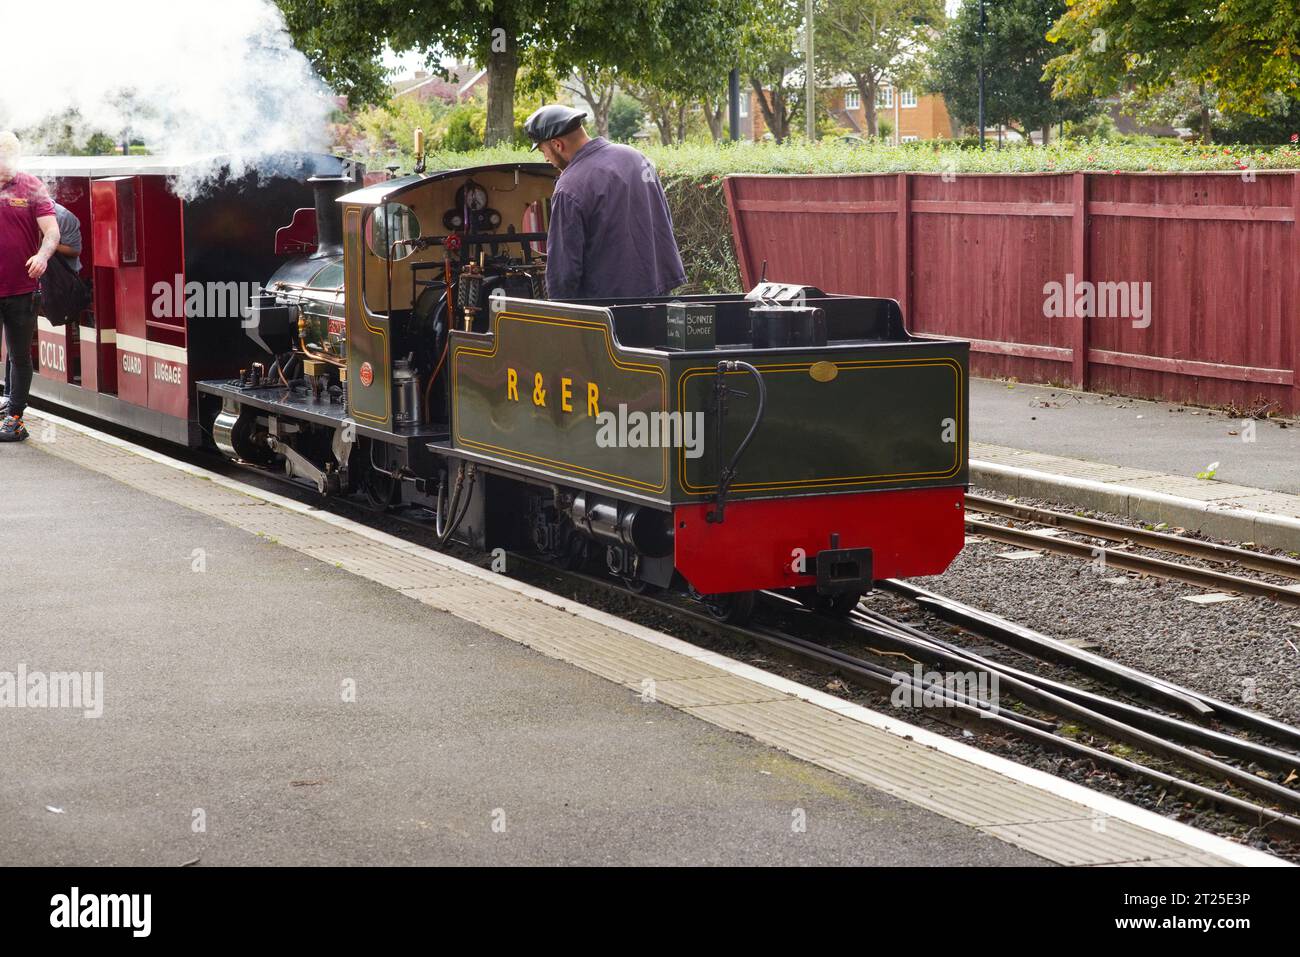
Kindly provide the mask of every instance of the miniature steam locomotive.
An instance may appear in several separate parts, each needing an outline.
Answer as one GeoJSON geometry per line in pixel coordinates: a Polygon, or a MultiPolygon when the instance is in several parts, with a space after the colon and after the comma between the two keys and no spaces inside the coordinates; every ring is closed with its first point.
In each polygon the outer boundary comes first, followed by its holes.
{"type": "Polygon", "coordinates": [[[811,606],[844,612],[874,580],[939,573],[961,549],[967,465],[967,344],[911,337],[893,300],[827,294],[813,287],[765,281],[747,294],[693,295],[642,300],[546,301],[545,239],[556,172],[545,164],[510,164],[413,175],[361,185],[359,170],[327,156],[282,161],[277,176],[228,183],[187,204],[144,171],[85,170],[61,176],[57,161],[31,169],[54,177],[60,198],[89,193],[96,304],[79,333],[80,370],[49,376],[43,353],[37,396],[191,446],[210,443],[235,462],[284,473],[324,494],[362,494],[378,508],[413,507],[427,514],[433,543],[529,549],[561,564],[597,560],[633,588],[683,588],[728,621],[747,617],[759,589],[791,589],[811,606]],[[227,317],[189,308],[182,320],[153,318],[138,291],[169,274],[264,282],[245,315],[227,317]],[[106,391],[92,370],[109,344],[118,388],[106,391]],[[149,380],[143,397],[123,384],[128,358],[149,380]],[[182,367],[155,376],[155,361],[182,367]]]}

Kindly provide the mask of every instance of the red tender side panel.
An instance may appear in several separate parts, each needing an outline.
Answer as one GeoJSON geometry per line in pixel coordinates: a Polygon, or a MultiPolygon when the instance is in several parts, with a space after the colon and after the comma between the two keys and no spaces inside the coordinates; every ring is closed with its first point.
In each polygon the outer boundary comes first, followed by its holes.
{"type": "Polygon", "coordinates": [[[713,509],[712,502],[678,506],[675,510],[675,561],[678,571],[702,594],[814,585],[816,553],[831,546],[831,534],[839,534],[838,548],[872,548],[874,580],[942,573],[964,546],[964,487],[935,488],[729,502],[722,524],[709,524],[705,517],[713,509]],[[806,575],[795,573],[796,549],[804,550],[806,575]]]}

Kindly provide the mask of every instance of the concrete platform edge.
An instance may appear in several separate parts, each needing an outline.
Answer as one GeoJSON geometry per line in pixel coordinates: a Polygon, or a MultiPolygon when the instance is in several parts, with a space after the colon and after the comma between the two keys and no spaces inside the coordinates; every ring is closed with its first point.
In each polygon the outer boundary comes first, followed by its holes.
{"type": "Polygon", "coordinates": [[[1214,537],[1239,542],[1252,542],[1261,546],[1300,553],[1300,519],[1187,498],[1149,490],[972,459],[969,464],[971,484],[1005,494],[1045,499],[1102,511],[1135,521],[1155,524],[1163,522],[1214,537]]]}

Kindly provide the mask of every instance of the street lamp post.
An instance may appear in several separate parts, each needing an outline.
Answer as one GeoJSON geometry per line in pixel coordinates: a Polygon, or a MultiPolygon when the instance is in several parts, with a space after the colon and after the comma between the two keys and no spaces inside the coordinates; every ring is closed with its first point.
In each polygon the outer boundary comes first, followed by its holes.
{"type": "Polygon", "coordinates": [[[729,136],[732,141],[738,141],[741,135],[740,126],[740,95],[739,70],[734,68],[729,72],[728,85],[729,136]]]}
{"type": "Polygon", "coordinates": [[[805,0],[806,32],[805,92],[806,98],[806,133],[809,141],[814,142],[816,137],[814,47],[813,0],[805,0]]]}
{"type": "Polygon", "coordinates": [[[979,26],[980,42],[978,84],[978,114],[979,136],[979,148],[984,151],[985,145],[985,77],[984,48],[985,44],[986,22],[985,0],[979,0],[979,26]]]}

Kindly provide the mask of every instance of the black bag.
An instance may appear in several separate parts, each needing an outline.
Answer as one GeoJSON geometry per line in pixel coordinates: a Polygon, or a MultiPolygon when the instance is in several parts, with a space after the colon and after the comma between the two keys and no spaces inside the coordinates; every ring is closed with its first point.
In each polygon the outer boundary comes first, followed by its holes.
{"type": "Polygon", "coordinates": [[[63,258],[57,254],[52,256],[40,281],[41,313],[51,325],[62,326],[75,319],[91,305],[93,298],[89,287],[71,268],[63,258]]]}

